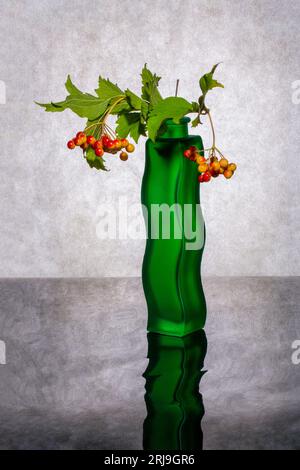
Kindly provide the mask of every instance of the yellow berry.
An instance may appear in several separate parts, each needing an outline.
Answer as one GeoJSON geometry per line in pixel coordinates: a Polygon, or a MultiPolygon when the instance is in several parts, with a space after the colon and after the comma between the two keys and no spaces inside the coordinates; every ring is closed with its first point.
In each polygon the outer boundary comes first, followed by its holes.
{"type": "Polygon", "coordinates": [[[202,163],[198,166],[198,170],[200,173],[204,173],[206,170],[207,172],[208,166],[206,163],[202,163]]]}
{"type": "Polygon", "coordinates": [[[232,171],[233,172],[235,171],[237,167],[235,163],[230,163],[228,166],[228,170],[232,171]]]}
{"type": "Polygon", "coordinates": [[[215,172],[219,172],[220,168],[220,163],[218,161],[214,161],[211,165],[211,167],[215,172]]]}
{"type": "Polygon", "coordinates": [[[198,165],[202,164],[203,163],[206,161],[205,157],[198,155],[195,160],[198,165]]]}
{"type": "Polygon", "coordinates": [[[222,158],[219,163],[220,163],[220,166],[225,169],[228,167],[228,160],[226,158],[222,158]]]}

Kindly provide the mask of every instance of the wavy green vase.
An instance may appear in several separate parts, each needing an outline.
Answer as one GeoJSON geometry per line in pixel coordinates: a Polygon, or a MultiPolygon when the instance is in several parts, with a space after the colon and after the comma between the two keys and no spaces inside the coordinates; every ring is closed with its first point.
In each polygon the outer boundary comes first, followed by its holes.
{"type": "Polygon", "coordinates": [[[183,152],[193,144],[201,151],[203,147],[201,136],[188,135],[188,126],[189,118],[182,118],[178,124],[168,119],[165,124],[165,129],[155,143],[148,139],[146,143],[146,154],[145,169],[142,184],[142,201],[147,229],[147,240],[142,272],[143,286],[148,308],[148,331],[156,333],[181,337],[204,328],[206,316],[206,305],[201,280],[200,268],[205,239],[205,226],[200,207],[199,189],[197,165],[183,156],[183,152]],[[167,224],[168,216],[171,224],[167,224]]]}

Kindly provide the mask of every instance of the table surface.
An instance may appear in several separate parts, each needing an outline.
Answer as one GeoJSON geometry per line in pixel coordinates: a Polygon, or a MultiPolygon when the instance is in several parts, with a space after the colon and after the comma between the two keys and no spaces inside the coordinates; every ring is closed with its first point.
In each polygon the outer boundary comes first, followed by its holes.
{"type": "MultiPolygon", "coordinates": [[[[0,339],[6,343],[6,365],[0,365],[0,449],[140,449],[142,445],[142,426],[145,414],[143,373],[147,365],[146,317],[147,313],[140,278],[65,279],[38,279],[0,279],[0,339]]],[[[203,395],[206,412],[203,421],[204,449],[300,449],[300,365],[294,365],[291,361],[293,340],[300,340],[300,278],[254,278],[210,278],[203,280],[208,306],[208,317],[206,327],[208,350],[205,362],[206,373],[201,382],[200,390],[203,395]]]]}

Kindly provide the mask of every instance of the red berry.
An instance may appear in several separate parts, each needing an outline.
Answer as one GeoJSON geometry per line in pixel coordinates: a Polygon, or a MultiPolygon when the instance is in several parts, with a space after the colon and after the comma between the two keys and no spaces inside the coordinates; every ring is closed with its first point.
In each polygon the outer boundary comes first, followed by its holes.
{"type": "Polygon", "coordinates": [[[199,184],[200,183],[202,183],[204,181],[203,176],[203,174],[200,174],[198,177],[199,184]]]}
{"type": "Polygon", "coordinates": [[[116,149],[120,150],[122,148],[122,144],[120,139],[116,139],[113,141],[116,149]]]}
{"type": "Polygon", "coordinates": [[[76,134],[77,139],[78,138],[81,139],[87,136],[86,135],[84,132],[80,131],[76,134]]]}
{"type": "Polygon", "coordinates": [[[203,173],[203,181],[205,182],[209,182],[211,178],[211,176],[210,172],[206,171],[207,172],[203,173]]]}
{"type": "Polygon", "coordinates": [[[191,157],[191,151],[192,150],[188,149],[184,151],[184,157],[189,158],[191,157]]]}
{"type": "Polygon", "coordinates": [[[108,137],[110,136],[105,135],[102,137],[102,142],[104,147],[105,146],[106,148],[107,144],[112,140],[108,137]]]}
{"type": "Polygon", "coordinates": [[[67,147],[70,149],[74,149],[76,145],[75,144],[74,140],[70,140],[69,142],[68,140],[67,147]]]}
{"type": "Polygon", "coordinates": [[[83,144],[83,141],[79,138],[76,136],[73,140],[76,146],[79,146],[83,144]]]}
{"type": "Polygon", "coordinates": [[[115,146],[114,141],[110,140],[109,140],[105,146],[107,149],[111,150],[115,148],[115,146]]]}
{"type": "Polygon", "coordinates": [[[94,146],[94,145],[96,141],[95,137],[91,135],[90,135],[88,136],[87,137],[87,143],[92,146],[94,146]]]}
{"type": "Polygon", "coordinates": [[[101,150],[103,146],[102,144],[102,140],[100,139],[101,140],[97,140],[94,142],[94,146],[95,150],[97,148],[101,148],[101,150]]]}
{"type": "Polygon", "coordinates": [[[197,151],[197,148],[194,146],[190,146],[190,148],[189,149],[191,153],[193,153],[197,151]]]}
{"type": "Polygon", "coordinates": [[[98,147],[95,149],[95,152],[96,156],[101,157],[103,156],[104,152],[102,148],[98,147]]]}

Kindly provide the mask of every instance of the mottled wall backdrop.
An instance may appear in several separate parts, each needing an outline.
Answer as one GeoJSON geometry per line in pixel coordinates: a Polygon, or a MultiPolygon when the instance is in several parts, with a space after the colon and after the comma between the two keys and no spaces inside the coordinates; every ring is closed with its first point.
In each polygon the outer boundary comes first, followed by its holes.
{"type": "MultiPolygon", "coordinates": [[[[162,77],[161,90],[165,96],[174,94],[176,78],[180,79],[180,93],[188,99],[195,99],[199,93],[198,78],[216,62],[223,61],[216,76],[225,84],[225,90],[218,89],[212,93],[209,101],[215,121],[219,146],[240,166],[236,175],[231,181],[218,180],[202,189],[202,199],[208,231],[203,270],[205,275],[299,275],[299,155],[299,126],[300,106],[297,93],[300,77],[299,46],[300,1],[296,0],[143,0],[9,0],[1,0],[0,33],[1,126],[0,169],[1,224],[0,247],[0,276],[139,276],[144,247],[144,240],[101,240],[96,236],[101,203],[117,204],[119,197],[126,196],[129,204],[139,203],[144,160],[144,141],[140,142],[136,153],[129,162],[109,161],[110,173],[101,173],[89,169],[84,161],[66,149],[65,143],[81,126],[82,121],[70,112],[59,114],[45,114],[33,101],[61,100],[65,95],[63,84],[69,72],[80,88],[90,92],[95,88],[99,74],[110,77],[120,85],[138,91],[140,85],[139,72],[145,62],[162,77]]],[[[208,145],[210,136],[206,125],[199,129],[208,145]]]]}

